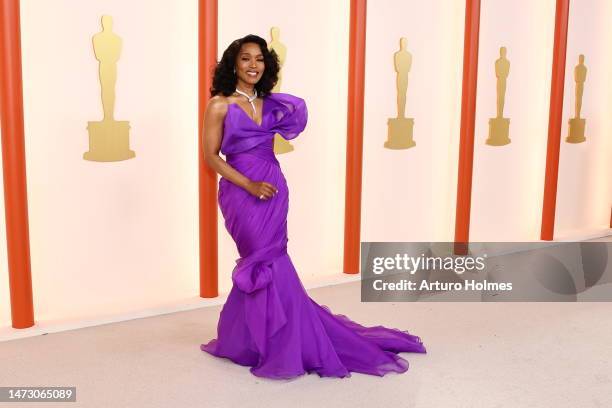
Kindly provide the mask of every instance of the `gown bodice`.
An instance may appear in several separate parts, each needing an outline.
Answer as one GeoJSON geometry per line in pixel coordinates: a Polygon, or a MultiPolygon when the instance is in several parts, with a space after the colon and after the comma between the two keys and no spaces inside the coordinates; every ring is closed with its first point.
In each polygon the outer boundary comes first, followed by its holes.
{"type": "Polygon", "coordinates": [[[223,125],[223,135],[220,152],[225,155],[228,163],[241,154],[247,153],[278,164],[276,157],[273,150],[274,144],[274,136],[277,132],[286,140],[295,139],[306,127],[308,116],[307,106],[304,99],[285,93],[272,93],[263,98],[262,111],[262,120],[261,125],[257,124],[240,106],[235,103],[229,104],[223,125]]]}

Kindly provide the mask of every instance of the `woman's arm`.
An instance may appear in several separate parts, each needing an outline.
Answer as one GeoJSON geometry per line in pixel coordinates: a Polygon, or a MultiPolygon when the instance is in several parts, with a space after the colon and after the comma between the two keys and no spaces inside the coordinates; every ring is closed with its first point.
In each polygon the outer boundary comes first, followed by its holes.
{"type": "Polygon", "coordinates": [[[220,98],[216,96],[209,100],[205,114],[203,130],[203,148],[205,161],[210,167],[223,177],[235,184],[243,188],[253,195],[258,197],[263,195],[265,199],[273,196],[277,190],[272,184],[265,182],[254,182],[235,169],[219,156],[223,129],[223,122],[228,109],[228,103],[220,98]]]}

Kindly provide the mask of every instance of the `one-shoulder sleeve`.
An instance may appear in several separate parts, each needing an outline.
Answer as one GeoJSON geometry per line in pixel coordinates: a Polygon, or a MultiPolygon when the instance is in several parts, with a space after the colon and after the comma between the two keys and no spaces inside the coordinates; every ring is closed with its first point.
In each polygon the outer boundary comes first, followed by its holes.
{"type": "Polygon", "coordinates": [[[269,111],[271,123],[270,130],[281,135],[284,139],[289,140],[296,138],[305,128],[308,120],[308,113],[306,104],[304,99],[287,93],[272,93],[269,97],[271,107],[269,111]]]}
{"type": "Polygon", "coordinates": [[[279,133],[283,138],[288,140],[296,138],[304,129],[307,123],[307,108],[304,100],[296,96],[284,93],[270,93],[266,98],[263,112],[264,116],[261,126],[256,125],[245,113],[240,111],[240,107],[230,104],[224,122],[224,134],[222,139],[220,151],[225,155],[247,151],[260,144],[270,142],[275,133],[279,133]]]}

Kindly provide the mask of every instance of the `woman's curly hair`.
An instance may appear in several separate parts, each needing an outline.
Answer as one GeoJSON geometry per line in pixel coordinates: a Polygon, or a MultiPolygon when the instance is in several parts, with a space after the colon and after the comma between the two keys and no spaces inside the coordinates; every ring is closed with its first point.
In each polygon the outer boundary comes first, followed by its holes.
{"type": "Polygon", "coordinates": [[[221,93],[226,96],[230,96],[234,93],[237,82],[237,76],[234,72],[237,57],[241,48],[244,43],[255,43],[259,45],[264,59],[265,68],[261,78],[255,85],[258,94],[262,96],[268,95],[276,84],[278,80],[278,74],[280,67],[278,56],[274,50],[269,50],[266,41],[257,35],[249,34],[242,38],[233,41],[224,52],[221,59],[217,64],[214,71],[213,83],[210,89],[211,97],[221,93]]]}

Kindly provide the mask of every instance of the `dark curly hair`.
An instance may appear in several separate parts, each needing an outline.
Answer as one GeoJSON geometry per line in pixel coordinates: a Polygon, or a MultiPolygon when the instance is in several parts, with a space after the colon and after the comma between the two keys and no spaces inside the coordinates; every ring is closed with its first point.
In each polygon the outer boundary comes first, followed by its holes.
{"type": "Polygon", "coordinates": [[[217,64],[214,71],[213,83],[210,89],[211,97],[221,93],[226,96],[230,96],[234,93],[237,82],[237,77],[234,72],[237,56],[243,44],[248,43],[255,43],[259,45],[263,56],[265,67],[262,76],[255,86],[259,95],[264,96],[268,95],[276,84],[278,80],[278,74],[280,67],[278,56],[274,50],[269,50],[266,41],[257,35],[250,34],[232,42],[224,52],[221,59],[217,64]]]}

